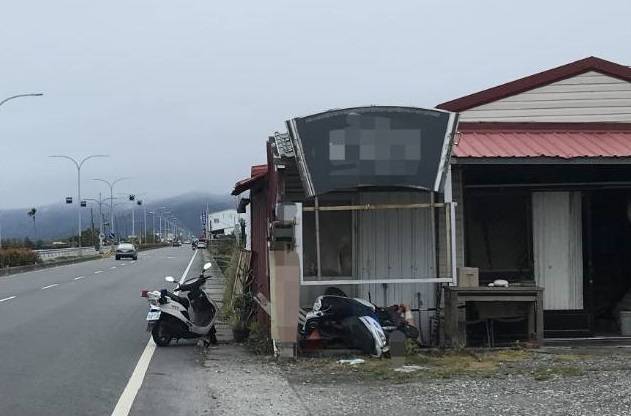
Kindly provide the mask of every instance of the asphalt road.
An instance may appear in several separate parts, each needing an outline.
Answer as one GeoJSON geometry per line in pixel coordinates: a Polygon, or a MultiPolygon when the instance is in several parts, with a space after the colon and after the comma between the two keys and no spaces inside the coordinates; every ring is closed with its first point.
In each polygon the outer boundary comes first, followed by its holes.
{"type": "MultiPolygon", "coordinates": [[[[157,289],[168,286],[163,277],[172,274],[178,281],[194,253],[184,246],[140,252],[138,261],[105,259],[57,267],[0,278],[0,415],[110,415],[127,383],[150,336],[145,330],[148,304],[140,295],[140,288],[157,289]]],[[[188,276],[200,270],[201,256],[197,256],[188,276]]]]}

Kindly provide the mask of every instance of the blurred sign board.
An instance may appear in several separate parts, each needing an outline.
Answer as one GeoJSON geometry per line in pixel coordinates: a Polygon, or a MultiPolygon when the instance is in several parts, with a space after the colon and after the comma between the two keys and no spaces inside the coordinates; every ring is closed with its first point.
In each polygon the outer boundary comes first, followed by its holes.
{"type": "Polygon", "coordinates": [[[430,191],[441,191],[450,158],[451,146],[457,124],[457,114],[440,110],[405,107],[373,106],[334,110],[286,121],[306,194],[310,197],[337,190],[348,190],[367,187],[404,187],[430,191]]]}

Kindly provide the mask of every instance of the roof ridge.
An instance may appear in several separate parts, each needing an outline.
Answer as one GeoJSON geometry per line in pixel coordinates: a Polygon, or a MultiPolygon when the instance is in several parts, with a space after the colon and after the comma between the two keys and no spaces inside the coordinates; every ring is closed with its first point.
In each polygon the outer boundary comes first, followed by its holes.
{"type": "Polygon", "coordinates": [[[458,98],[439,104],[435,108],[452,111],[462,111],[517,94],[590,71],[594,71],[626,81],[631,83],[631,67],[593,56],[585,58],[527,76],[458,98]]]}

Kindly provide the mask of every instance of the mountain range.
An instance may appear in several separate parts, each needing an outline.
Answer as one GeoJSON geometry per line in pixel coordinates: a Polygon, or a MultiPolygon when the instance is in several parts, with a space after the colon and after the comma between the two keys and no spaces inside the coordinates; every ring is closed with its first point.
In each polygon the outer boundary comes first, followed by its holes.
{"type": "MultiPolygon", "coordinates": [[[[142,232],[144,221],[144,212],[153,212],[163,207],[170,211],[170,215],[178,219],[183,226],[194,234],[198,234],[201,229],[200,214],[208,208],[208,212],[212,212],[235,207],[235,203],[230,196],[201,193],[188,193],[147,203],[141,207],[128,201],[118,202],[119,206],[115,207],[115,227],[118,233],[124,235],[131,235],[131,210],[134,206],[134,221],[136,234],[142,232]]],[[[76,200],[71,204],[58,203],[36,207],[35,222],[27,213],[31,208],[0,210],[0,222],[2,239],[22,239],[27,237],[33,240],[40,239],[44,240],[63,239],[77,234],[78,222],[76,206],[76,200]]],[[[99,227],[99,205],[90,201],[87,207],[82,208],[82,229],[91,227],[93,219],[95,227],[99,227]]],[[[109,206],[106,202],[102,208],[104,221],[109,221],[109,206]]],[[[150,233],[154,220],[149,213],[147,219],[147,228],[150,233]]],[[[159,220],[156,215],[155,222],[155,229],[159,229],[159,220]]]]}

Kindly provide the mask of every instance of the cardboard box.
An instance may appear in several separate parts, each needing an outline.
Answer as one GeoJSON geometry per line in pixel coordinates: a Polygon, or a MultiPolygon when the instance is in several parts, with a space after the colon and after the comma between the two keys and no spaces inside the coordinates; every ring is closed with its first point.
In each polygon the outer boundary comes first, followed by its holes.
{"type": "Polygon", "coordinates": [[[473,267],[459,267],[457,270],[457,281],[459,287],[479,287],[479,268],[473,267]]]}

